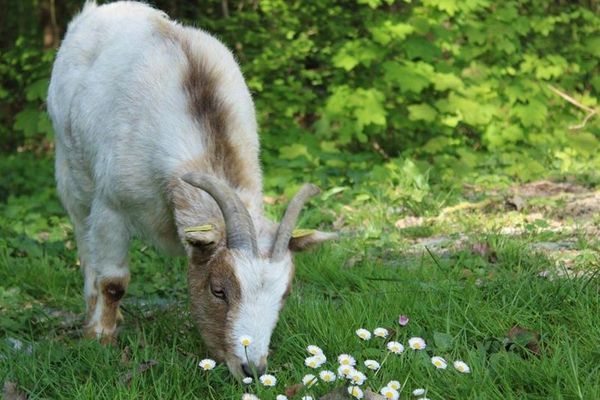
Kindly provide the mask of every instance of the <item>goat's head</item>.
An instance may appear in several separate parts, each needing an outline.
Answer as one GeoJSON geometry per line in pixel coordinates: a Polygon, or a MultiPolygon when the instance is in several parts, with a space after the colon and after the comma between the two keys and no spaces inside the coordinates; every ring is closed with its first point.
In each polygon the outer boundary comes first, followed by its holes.
{"type": "Polygon", "coordinates": [[[272,229],[262,229],[258,239],[254,224],[247,210],[237,195],[228,186],[213,176],[197,173],[189,173],[182,177],[184,181],[210,194],[220,208],[224,218],[224,233],[217,229],[198,230],[185,236],[189,246],[189,262],[188,279],[192,314],[209,349],[217,359],[226,362],[231,372],[237,376],[260,374],[265,370],[271,335],[286,297],[290,290],[294,269],[291,252],[302,250],[316,243],[336,238],[337,234],[313,231],[299,237],[293,237],[292,233],[302,207],[308,198],[318,193],[317,186],[306,184],[296,195],[290,203],[280,224],[272,229]],[[242,336],[249,336],[254,340],[247,348],[241,344],[242,336]],[[264,251],[265,239],[269,241],[267,251],[264,251]]]}

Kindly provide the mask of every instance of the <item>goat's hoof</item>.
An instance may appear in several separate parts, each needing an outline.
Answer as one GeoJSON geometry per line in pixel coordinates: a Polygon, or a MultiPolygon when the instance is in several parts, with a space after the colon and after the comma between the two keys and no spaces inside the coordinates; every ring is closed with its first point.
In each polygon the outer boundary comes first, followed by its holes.
{"type": "Polygon", "coordinates": [[[102,345],[113,345],[117,343],[117,341],[114,329],[105,329],[94,326],[85,325],[84,332],[83,336],[85,339],[96,340],[102,345]]]}
{"type": "Polygon", "coordinates": [[[117,343],[117,339],[115,335],[111,334],[112,335],[102,335],[99,340],[100,344],[104,346],[109,346],[116,345],[117,343]]]}

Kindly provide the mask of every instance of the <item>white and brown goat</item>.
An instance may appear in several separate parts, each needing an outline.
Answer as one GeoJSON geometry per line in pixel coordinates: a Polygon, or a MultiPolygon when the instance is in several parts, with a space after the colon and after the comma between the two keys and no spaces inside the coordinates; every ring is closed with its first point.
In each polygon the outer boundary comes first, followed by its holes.
{"type": "Polygon", "coordinates": [[[294,274],[291,251],[300,250],[319,242],[335,238],[335,234],[316,231],[299,238],[292,238],[291,234],[303,203],[318,191],[313,185],[305,185],[290,203],[280,225],[269,220],[263,215],[262,176],[259,161],[259,143],[253,102],[240,70],[229,49],[204,31],[179,25],[161,12],[141,3],[124,1],[101,6],[88,2],[81,13],[71,22],[54,64],[48,96],[48,108],[56,133],[56,176],[59,195],[74,225],[81,266],[84,273],[84,291],[87,308],[86,335],[106,340],[113,338],[119,314],[119,303],[125,293],[129,280],[127,258],[129,239],[138,234],[165,251],[187,254],[189,260],[188,279],[192,315],[210,351],[237,376],[265,370],[270,338],[294,274]],[[248,350],[248,364],[239,337],[250,334],[255,340],[248,350]],[[192,229],[198,226],[209,226],[205,229],[192,229]]]}

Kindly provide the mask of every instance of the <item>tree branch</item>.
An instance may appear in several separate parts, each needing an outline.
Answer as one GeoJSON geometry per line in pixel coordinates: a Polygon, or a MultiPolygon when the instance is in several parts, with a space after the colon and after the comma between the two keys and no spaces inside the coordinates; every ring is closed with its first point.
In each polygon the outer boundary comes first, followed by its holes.
{"type": "Polygon", "coordinates": [[[581,123],[576,125],[569,126],[569,129],[574,130],[582,129],[592,117],[598,114],[599,109],[594,109],[582,104],[578,101],[572,97],[553,86],[548,84],[548,88],[556,94],[577,107],[587,112],[587,114],[581,123]]]}
{"type": "Polygon", "coordinates": [[[224,18],[229,18],[230,14],[229,13],[229,9],[228,0],[222,0],[221,3],[222,10],[224,18]]]}

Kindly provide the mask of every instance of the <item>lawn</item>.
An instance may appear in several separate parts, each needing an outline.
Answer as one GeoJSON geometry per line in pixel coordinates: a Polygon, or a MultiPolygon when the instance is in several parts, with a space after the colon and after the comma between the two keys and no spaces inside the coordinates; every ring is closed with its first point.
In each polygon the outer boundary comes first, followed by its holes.
{"type": "MultiPolygon", "coordinates": [[[[401,382],[401,398],[412,398],[412,390],[425,387],[429,399],[600,399],[600,311],[598,251],[600,247],[597,190],[575,184],[546,184],[555,189],[531,193],[531,185],[499,192],[461,193],[451,204],[437,204],[437,211],[413,218],[377,199],[355,203],[348,192],[328,192],[308,205],[299,226],[341,230],[341,241],[296,257],[297,271],[294,288],[273,334],[269,370],[279,380],[274,388],[238,383],[221,364],[211,371],[202,371],[196,364],[208,355],[189,317],[185,277],[186,261],[162,256],[138,241],[130,252],[132,282],[124,303],[124,320],[117,345],[105,347],[80,337],[83,315],[82,278],[77,265],[71,228],[53,192],[51,159],[34,160],[23,156],[13,156],[14,175],[23,181],[1,181],[10,196],[0,196],[0,379],[14,384],[31,399],[88,398],[100,399],[167,398],[238,399],[247,391],[269,400],[302,380],[303,375],[326,369],[337,371],[337,355],[351,353],[368,377],[362,388],[381,389],[390,379],[401,382]],[[328,361],[317,371],[304,366],[307,345],[320,345],[328,361]],[[359,327],[372,331],[377,327],[387,327],[391,336],[363,341],[354,333],[359,327]],[[395,339],[406,346],[403,354],[389,354],[384,343],[395,339]],[[428,345],[424,350],[411,350],[407,344],[410,337],[422,337],[428,345]],[[364,359],[374,359],[383,364],[377,375],[363,366],[364,359]],[[452,361],[461,359],[469,365],[472,373],[462,374],[453,368],[452,361]],[[439,355],[448,361],[448,369],[437,369],[429,359],[439,355]],[[407,326],[398,325],[400,314],[410,317],[407,326]],[[572,210],[581,201],[589,207],[572,210]]],[[[308,394],[318,398],[345,384],[340,380],[297,390],[296,399],[308,394]]],[[[268,210],[274,217],[282,211],[286,199],[274,199],[268,210]]]]}

